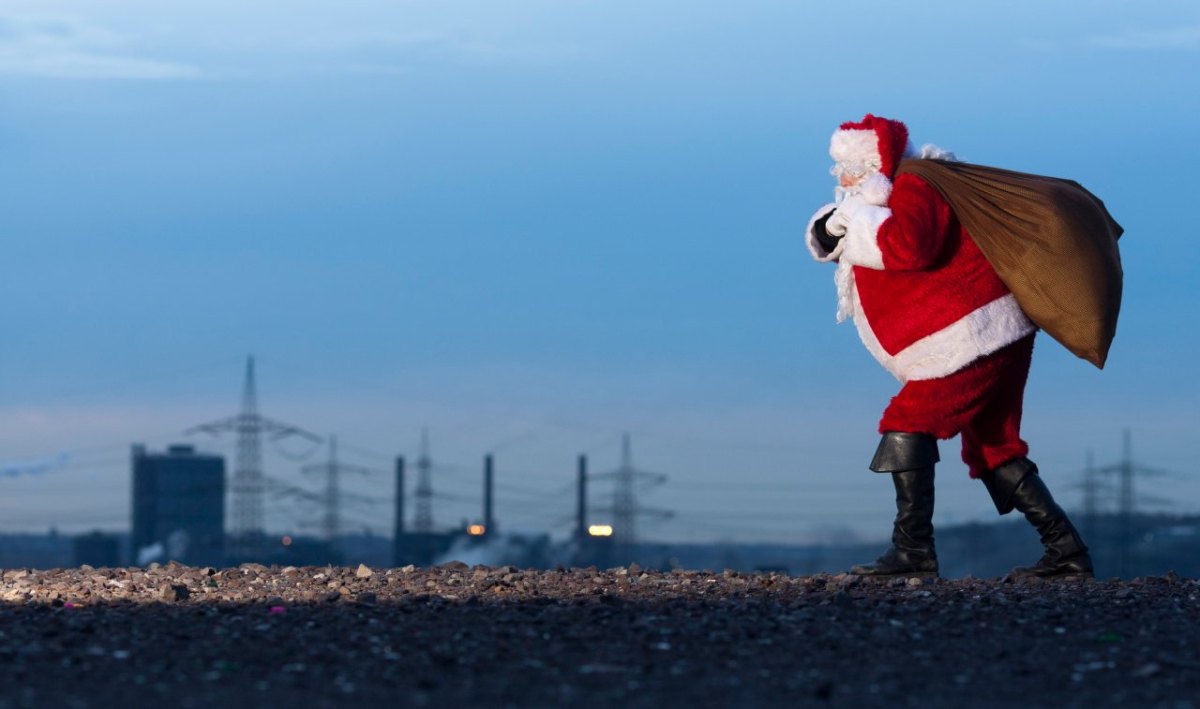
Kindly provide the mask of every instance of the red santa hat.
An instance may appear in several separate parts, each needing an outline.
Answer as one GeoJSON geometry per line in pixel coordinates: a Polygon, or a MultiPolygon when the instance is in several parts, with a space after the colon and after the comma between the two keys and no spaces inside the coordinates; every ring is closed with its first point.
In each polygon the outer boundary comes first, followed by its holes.
{"type": "Polygon", "coordinates": [[[902,157],[912,152],[908,137],[908,129],[903,122],[872,115],[868,113],[860,122],[844,122],[832,136],[829,152],[835,162],[854,166],[864,170],[870,175],[863,185],[869,200],[878,203],[886,202],[891,185],[891,180],[902,157]]]}
{"type": "Polygon", "coordinates": [[[900,160],[908,148],[908,129],[903,122],[867,114],[860,122],[844,122],[831,138],[830,155],[837,162],[862,163],[876,169],[890,179],[894,174],[900,160]]]}

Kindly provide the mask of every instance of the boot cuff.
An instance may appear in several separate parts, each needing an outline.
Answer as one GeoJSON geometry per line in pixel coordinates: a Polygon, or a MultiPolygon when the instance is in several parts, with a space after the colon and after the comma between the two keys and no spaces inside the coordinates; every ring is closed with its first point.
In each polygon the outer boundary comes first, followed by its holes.
{"type": "Polygon", "coordinates": [[[925,433],[885,432],[869,467],[873,472],[892,473],[919,469],[935,464],[940,460],[936,440],[933,436],[925,433]]]}
{"type": "Polygon", "coordinates": [[[1030,475],[1038,474],[1037,466],[1027,458],[1022,457],[1011,460],[992,470],[984,473],[981,477],[1000,515],[1006,515],[1014,509],[1013,498],[1015,492],[1022,482],[1030,475]]]}

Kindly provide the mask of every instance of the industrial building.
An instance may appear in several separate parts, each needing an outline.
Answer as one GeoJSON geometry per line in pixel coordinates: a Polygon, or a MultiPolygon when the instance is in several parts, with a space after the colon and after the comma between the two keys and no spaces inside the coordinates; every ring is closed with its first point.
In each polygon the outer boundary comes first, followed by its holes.
{"type": "Polygon", "coordinates": [[[225,562],[224,536],[225,508],[225,462],[222,456],[197,453],[191,445],[172,445],[163,453],[150,453],[140,444],[132,448],[133,522],[131,541],[131,557],[135,564],[172,560],[188,564],[220,566],[225,562]]]}
{"type": "Polygon", "coordinates": [[[73,537],[73,562],[76,566],[86,564],[96,567],[116,567],[121,565],[121,535],[96,531],[84,534],[73,537]]]}

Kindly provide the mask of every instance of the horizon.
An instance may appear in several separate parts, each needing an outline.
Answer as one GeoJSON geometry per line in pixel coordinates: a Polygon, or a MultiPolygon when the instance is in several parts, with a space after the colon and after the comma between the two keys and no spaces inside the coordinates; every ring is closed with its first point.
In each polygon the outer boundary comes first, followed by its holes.
{"type": "MultiPolygon", "coordinates": [[[[801,234],[809,215],[832,194],[826,149],[834,127],[869,112],[905,120],[916,143],[933,142],[970,161],[1075,179],[1102,199],[1123,228],[1124,306],[1107,367],[1099,372],[1042,334],[1037,339],[1022,428],[1034,459],[1064,507],[1077,508],[1077,483],[1090,451],[1099,467],[1121,459],[1123,430],[1132,431],[1134,461],[1177,474],[1139,482],[1145,510],[1200,511],[1191,440],[1200,417],[1199,333],[1183,325],[1200,315],[1200,240],[1171,203],[1197,191],[1200,143],[1184,129],[1199,111],[1200,9],[1179,0],[1132,8],[1111,0],[1082,9],[1029,2],[804,4],[773,0],[758,5],[516,2],[285,4],[212,3],[163,7],[148,0],[16,0],[0,4],[0,188],[7,194],[0,282],[6,343],[0,351],[0,470],[0,531],[128,527],[130,445],[189,443],[232,460],[233,440],[182,436],[186,428],[236,412],[246,355],[256,356],[261,413],[340,440],[345,461],[380,469],[382,477],[346,481],[350,492],[388,495],[362,523],[388,532],[392,456],[413,457],[426,426],[446,494],[477,495],[483,455],[497,456],[497,517],[532,527],[570,514],[575,457],[586,453],[594,471],[618,465],[621,434],[631,434],[635,465],[670,477],[638,500],[681,513],[644,530],[646,539],[762,541],[885,536],[894,513],[890,483],[868,471],[880,412],[899,385],[870,358],[850,325],[835,325],[833,270],[809,258],[801,234]],[[937,42],[898,36],[896,27],[913,27],[937,42]],[[844,47],[848,27],[862,47],[844,47]]],[[[998,519],[983,486],[967,479],[955,440],[941,442],[936,525],[998,519]]],[[[266,473],[303,485],[295,464],[267,446],[266,473]]],[[[434,519],[457,521],[478,504],[446,499],[434,519]]],[[[298,524],[307,511],[276,509],[269,525],[298,524]]]]}

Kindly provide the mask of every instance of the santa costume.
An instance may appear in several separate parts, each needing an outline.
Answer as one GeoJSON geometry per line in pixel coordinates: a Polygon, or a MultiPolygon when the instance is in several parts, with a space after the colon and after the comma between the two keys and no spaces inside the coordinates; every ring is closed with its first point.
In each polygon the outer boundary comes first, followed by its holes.
{"type": "Polygon", "coordinates": [[[807,228],[807,246],[816,261],[837,263],[838,322],[851,317],[867,350],[904,385],[883,413],[879,428],[883,436],[870,469],[892,474],[896,486],[898,509],[891,550],[873,565],[855,567],[854,573],[878,576],[937,575],[937,564],[932,535],[933,467],[938,460],[936,440],[962,434],[962,456],[972,478],[982,478],[1001,514],[1019,508],[1040,531],[1048,552],[1036,566],[1017,571],[1042,576],[1089,574],[1092,568],[1083,541],[1044,487],[1020,434],[1022,403],[1036,329],[957,218],[946,200],[920,176],[895,173],[902,158],[953,157],[928,145],[920,154],[913,150],[905,124],[868,114],[862,121],[842,124],[832,137],[830,149],[835,175],[844,176],[835,202],[817,209],[807,228]]]}

